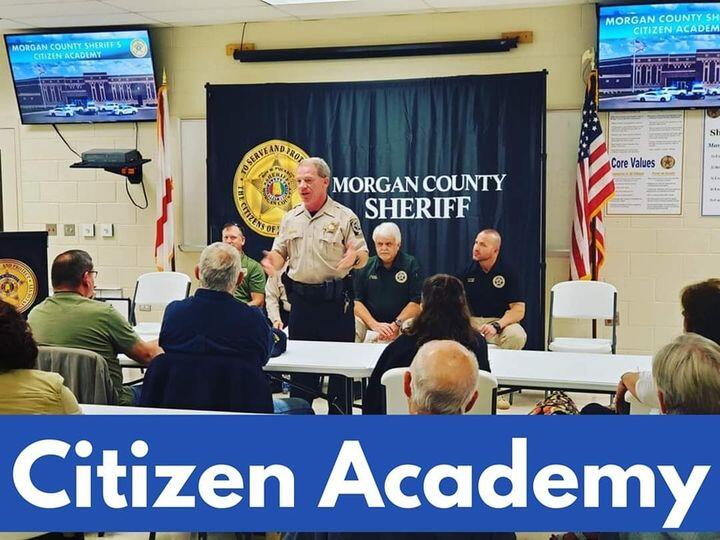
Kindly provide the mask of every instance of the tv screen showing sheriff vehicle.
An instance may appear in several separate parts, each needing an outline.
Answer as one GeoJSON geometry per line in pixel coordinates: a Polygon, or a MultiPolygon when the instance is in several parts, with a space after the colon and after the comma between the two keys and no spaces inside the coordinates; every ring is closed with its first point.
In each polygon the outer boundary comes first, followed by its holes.
{"type": "Polygon", "coordinates": [[[147,29],[96,31],[6,35],[5,38],[22,124],[43,124],[145,121],[156,119],[157,99],[150,39],[147,29]]]}
{"type": "Polygon", "coordinates": [[[688,3],[600,6],[598,10],[598,38],[599,106],[600,110],[711,108],[720,107],[720,2],[706,3],[688,3]]]}

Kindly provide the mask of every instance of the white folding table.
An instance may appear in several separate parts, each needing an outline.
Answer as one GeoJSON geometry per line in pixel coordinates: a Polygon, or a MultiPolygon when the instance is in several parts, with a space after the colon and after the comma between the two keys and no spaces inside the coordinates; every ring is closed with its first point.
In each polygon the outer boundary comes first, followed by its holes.
{"type": "MultiPolygon", "coordinates": [[[[346,402],[346,410],[351,412],[355,397],[353,385],[354,379],[364,379],[369,378],[386,344],[300,341],[288,340],[287,351],[278,357],[270,358],[269,362],[263,368],[266,372],[289,373],[309,373],[321,375],[336,375],[344,378],[346,402]]],[[[147,368],[121,353],[118,357],[122,368],[147,368]]],[[[135,329],[144,340],[150,340],[157,339],[158,333],[149,332],[147,327],[143,328],[139,326],[135,329]]]]}
{"type": "Polygon", "coordinates": [[[153,414],[172,415],[199,415],[222,414],[253,414],[251,413],[243,413],[223,411],[194,410],[145,407],[121,406],[113,405],[80,404],[80,409],[84,415],[149,415],[153,414]]]}
{"type": "Polygon", "coordinates": [[[557,389],[570,391],[613,394],[616,390],[618,382],[622,374],[629,371],[642,371],[651,369],[652,356],[612,354],[592,354],[537,351],[519,351],[491,349],[489,355],[491,371],[498,381],[500,386],[542,390],[557,389]]]}
{"type": "MultiPolygon", "coordinates": [[[[613,354],[596,354],[505,350],[492,348],[488,350],[491,370],[498,381],[499,386],[517,388],[548,390],[555,389],[570,391],[613,394],[622,373],[630,371],[651,370],[652,356],[613,354]]],[[[345,378],[347,405],[351,405],[354,399],[353,380],[369,378],[386,344],[302,341],[288,340],[287,352],[270,360],[263,370],[270,372],[289,373],[310,373],[322,375],[338,375],[345,378]]],[[[143,339],[157,339],[159,328],[140,327],[139,332],[143,339]]],[[[129,368],[144,367],[123,355],[119,355],[121,366],[129,368]]]]}
{"type": "Polygon", "coordinates": [[[354,384],[354,379],[365,379],[369,378],[386,344],[335,342],[294,341],[288,339],[288,345],[285,353],[277,357],[271,358],[263,369],[268,372],[291,373],[308,373],[322,375],[334,375],[343,377],[345,388],[345,410],[352,414],[352,407],[355,401],[354,384]]]}

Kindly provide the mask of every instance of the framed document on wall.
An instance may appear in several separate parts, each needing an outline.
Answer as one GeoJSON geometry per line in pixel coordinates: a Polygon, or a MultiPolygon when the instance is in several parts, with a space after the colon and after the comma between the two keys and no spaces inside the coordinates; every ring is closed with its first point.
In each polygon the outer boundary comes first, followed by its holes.
{"type": "Polygon", "coordinates": [[[708,109],[704,116],[703,159],[701,210],[701,216],[720,216],[720,109],[708,109]]]}
{"type": "Polygon", "coordinates": [[[638,111],[609,113],[609,149],[616,190],[615,196],[608,204],[607,215],[680,215],[682,210],[683,141],[684,137],[684,111],[638,111]]]}

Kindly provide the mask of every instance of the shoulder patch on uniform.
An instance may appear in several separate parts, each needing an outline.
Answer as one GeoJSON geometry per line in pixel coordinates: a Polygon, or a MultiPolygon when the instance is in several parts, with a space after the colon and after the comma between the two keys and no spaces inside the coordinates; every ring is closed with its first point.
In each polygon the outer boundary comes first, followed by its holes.
{"type": "Polygon", "coordinates": [[[350,221],[350,226],[352,231],[357,235],[363,234],[362,233],[362,231],[359,220],[357,217],[353,217],[350,221]]]}
{"type": "Polygon", "coordinates": [[[504,287],[506,282],[505,277],[501,275],[498,275],[493,278],[492,282],[494,287],[498,288],[502,288],[504,287]]]}

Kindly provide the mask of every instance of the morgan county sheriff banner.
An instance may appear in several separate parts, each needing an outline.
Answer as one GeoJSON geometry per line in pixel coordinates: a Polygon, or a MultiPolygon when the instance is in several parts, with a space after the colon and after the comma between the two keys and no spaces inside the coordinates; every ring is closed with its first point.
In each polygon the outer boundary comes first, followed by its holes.
{"type": "Polygon", "coordinates": [[[264,249],[269,249],[285,212],[300,202],[294,177],[298,162],[308,156],[323,156],[332,168],[329,195],[357,213],[369,246],[374,226],[389,220],[401,227],[403,250],[417,257],[425,276],[440,272],[457,275],[470,261],[473,241],[480,229],[497,228],[503,236],[501,255],[522,276],[527,315],[522,323],[528,334],[527,348],[543,349],[544,277],[544,137],[546,72],[532,73],[389,81],[295,84],[207,85],[208,189],[208,242],[220,240],[222,224],[231,220],[242,223],[247,234],[246,253],[259,260],[264,249]]]}

